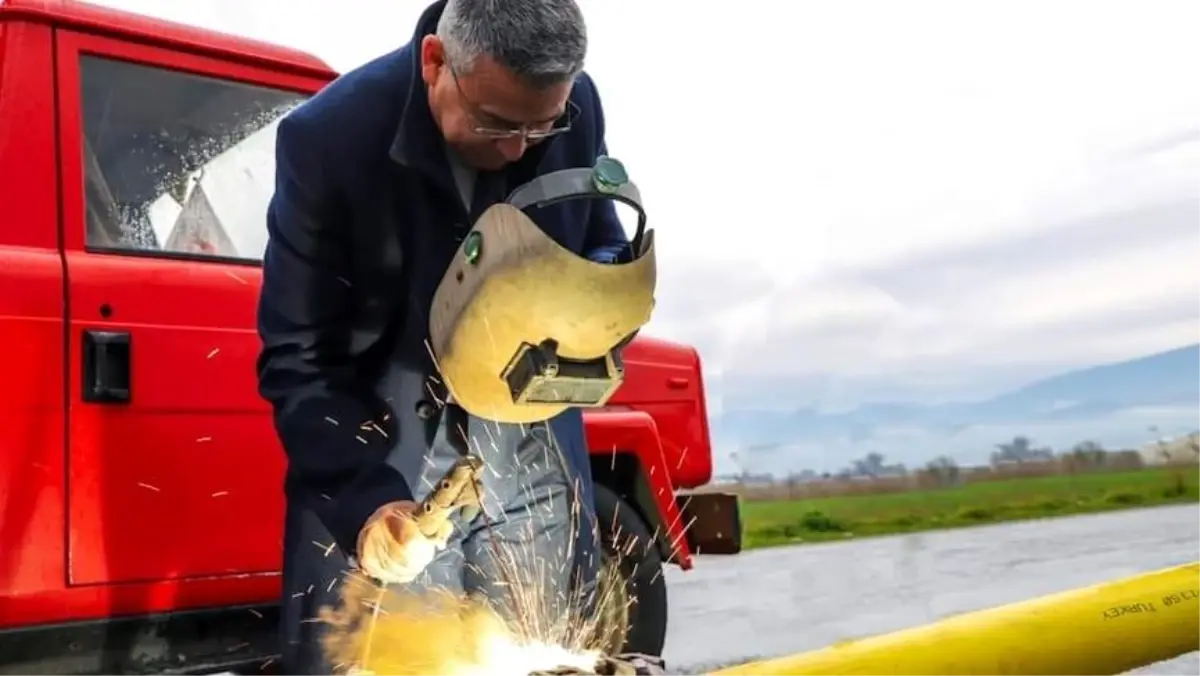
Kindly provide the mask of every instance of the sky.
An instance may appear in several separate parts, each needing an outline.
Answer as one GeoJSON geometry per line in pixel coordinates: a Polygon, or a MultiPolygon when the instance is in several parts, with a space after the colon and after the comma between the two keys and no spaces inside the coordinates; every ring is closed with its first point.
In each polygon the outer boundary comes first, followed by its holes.
{"type": "MultiPolygon", "coordinates": [[[[611,154],[624,161],[643,196],[659,247],[658,308],[647,332],[698,346],[704,360],[711,412],[737,408],[845,407],[877,400],[931,401],[983,396],[1068,368],[1135,357],[1200,341],[1200,88],[1196,84],[1200,45],[1194,38],[1200,4],[1187,1],[813,1],[747,0],[723,2],[581,0],[589,30],[588,70],[601,90],[611,154]]],[[[425,3],[400,0],[340,0],[336,3],[287,0],[104,0],[103,4],[298,47],[345,71],[406,42],[425,3]]]]}

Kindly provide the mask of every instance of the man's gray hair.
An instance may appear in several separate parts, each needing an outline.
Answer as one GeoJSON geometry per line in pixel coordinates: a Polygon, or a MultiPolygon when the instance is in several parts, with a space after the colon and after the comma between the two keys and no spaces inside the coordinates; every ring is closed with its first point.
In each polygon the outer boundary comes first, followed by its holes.
{"type": "Polygon", "coordinates": [[[583,68],[587,47],[586,29],[582,13],[575,0],[448,0],[437,26],[437,34],[443,43],[450,66],[460,73],[469,72],[477,57],[487,56],[537,88],[553,86],[572,80],[583,68]]]}

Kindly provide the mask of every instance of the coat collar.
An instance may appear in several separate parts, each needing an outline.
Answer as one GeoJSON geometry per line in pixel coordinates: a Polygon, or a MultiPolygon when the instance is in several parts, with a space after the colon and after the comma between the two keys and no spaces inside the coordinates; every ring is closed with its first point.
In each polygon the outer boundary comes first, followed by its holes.
{"type": "Polygon", "coordinates": [[[449,179],[449,166],[445,156],[445,144],[430,112],[428,94],[421,72],[420,42],[426,35],[434,33],[446,1],[440,0],[424,10],[417,22],[416,28],[407,49],[408,59],[401,62],[401,67],[409,69],[407,81],[409,85],[401,115],[389,154],[395,162],[432,175],[446,174],[449,179]]]}

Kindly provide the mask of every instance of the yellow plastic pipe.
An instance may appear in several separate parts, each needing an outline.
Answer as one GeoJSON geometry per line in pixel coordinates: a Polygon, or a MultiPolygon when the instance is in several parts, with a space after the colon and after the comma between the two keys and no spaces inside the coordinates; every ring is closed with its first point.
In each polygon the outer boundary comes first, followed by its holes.
{"type": "Polygon", "coordinates": [[[916,628],[842,643],[821,650],[725,668],[711,674],[747,675],[850,674],[928,675],[1007,674],[1117,674],[1200,649],[1200,563],[1194,563],[986,610],[968,613],[916,628]]]}

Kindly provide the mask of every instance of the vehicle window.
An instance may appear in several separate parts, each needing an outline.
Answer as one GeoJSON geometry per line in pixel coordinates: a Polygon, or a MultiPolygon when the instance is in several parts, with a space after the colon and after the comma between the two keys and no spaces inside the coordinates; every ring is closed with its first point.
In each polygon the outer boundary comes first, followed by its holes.
{"type": "Polygon", "coordinates": [[[89,249],[134,250],[261,261],[266,242],[265,212],[273,192],[275,128],[282,116],[306,99],[305,95],[87,55],[81,57],[82,106],[87,245],[89,249]]]}

